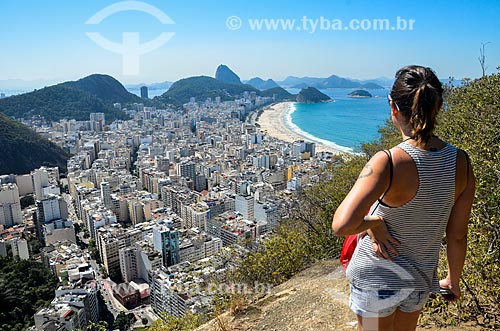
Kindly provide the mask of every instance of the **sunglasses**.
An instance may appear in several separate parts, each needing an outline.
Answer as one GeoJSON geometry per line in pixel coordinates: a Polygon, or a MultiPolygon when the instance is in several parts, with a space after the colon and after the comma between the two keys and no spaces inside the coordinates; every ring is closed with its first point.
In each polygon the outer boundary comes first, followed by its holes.
{"type": "Polygon", "coordinates": [[[393,102],[397,109],[399,113],[400,110],[398,105],[397,104],[397,103],[394,102],[390,94],[387,95],[387,96],[389,104],[391,103],[389,102],[393,102]]]}

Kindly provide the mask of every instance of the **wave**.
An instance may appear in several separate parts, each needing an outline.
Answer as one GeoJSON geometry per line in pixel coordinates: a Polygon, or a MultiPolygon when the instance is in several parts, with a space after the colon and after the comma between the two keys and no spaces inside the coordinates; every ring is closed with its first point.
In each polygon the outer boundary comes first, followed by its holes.
{"type": "Polygon", "coordinates": [[[309,133],[304,131],[295,124],[293,123],[292,119],[292,115],[296,110],[295,103],[291,103],[288,109],[283,117],[283,122],[288,129],[305,138],[312,141],[317,143],[334,149],[343,152],[348,153],[355,154],[354,150],[349,147],[339,145],[331,141],[320,138],[313,135],[309,133]]]}

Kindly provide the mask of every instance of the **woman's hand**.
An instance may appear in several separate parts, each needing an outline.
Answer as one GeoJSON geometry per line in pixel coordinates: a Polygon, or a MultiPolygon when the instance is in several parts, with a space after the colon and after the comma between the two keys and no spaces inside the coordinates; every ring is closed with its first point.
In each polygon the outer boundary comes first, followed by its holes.
{"type": "Polygon", "coordinates": [[[458,300],[461,296],[461,291],[458,282],[454,283],[447,276],[447,278],[440,280],[439,284],[441,289],[446,289],[451,291],[452,295],[443,294],[443,297],[445,301],[450,302],[454,302],[458,300]]]}
{"type": "Polygon", "coordinates": [[[377,226],[375,226],[367,230],[367,234],[369,235],[372,242],[372,247],[377,256],[388,260],[392,260],[389,252],[395,256],[399,255],[399,254],[395,247],[401,244],[394,238],[390,234],[382,217],[375,215],[371,215],[369,216],[365,216],[364,220],[368,222],[373,221],[380,221],[377,226]]]}

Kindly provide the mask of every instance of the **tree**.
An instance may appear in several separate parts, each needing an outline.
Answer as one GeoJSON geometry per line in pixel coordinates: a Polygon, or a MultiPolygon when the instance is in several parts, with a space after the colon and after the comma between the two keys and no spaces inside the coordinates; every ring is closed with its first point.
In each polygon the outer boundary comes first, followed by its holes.
{"type": "Polygon", "coordinates": [[[478,59],[480,63],[482,71],[482,76],[483,78],[486,74],[485,72],[487,68],[487,66],[485,66],[485,46],[491,42],[487,42],[485,43],[481,43],[482,47],[480,49],[480,55],[478,59]]]}
{"type": "Polygon", "coordinates": [[[0,257],[0,319],[1,323],[0,330],[21,330],[25,329],[34,322],[32,317],[38,309],[49,304],[54,297],[54,292],[58,283],[53,274],[40,263],[32,260],[16,260],[9,258],[4,258],[0,257]]]}
{"type": "Polygon", "coordinates": [[[108,329],[108,323],[105,321],[98,321],[97,323],[91,322],[87,325],[87,331],[107,331],[108,329]]]}
{"type": "Polygon", "coordinates": [[[26,195],[20,199],[21,207],[23,209],[35,204],[35,201],[33,195],[26,195]]]}
{"type": "Polygon", "coordinates": [[[200,315],[188,311],[184,316],[180,317],[176,317],[165,313],[161,314],[160,318],[155,321],[148,329],[148,331],[187,331],[194,330],[204,322],[200,315]]]}
{"type": "Polygon", "coordinates": [[[121,311],[117,316],[114,323],[113,327],[120,330],[121,331],[125,331],[129,329],[132,324],[135,320],[135,316],[131,313],[127,314],[125,312],[121,311]]]}

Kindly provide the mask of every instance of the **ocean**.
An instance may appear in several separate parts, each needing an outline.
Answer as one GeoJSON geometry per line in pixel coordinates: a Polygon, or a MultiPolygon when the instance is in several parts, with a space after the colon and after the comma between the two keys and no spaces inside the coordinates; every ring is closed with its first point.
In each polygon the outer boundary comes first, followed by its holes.
{"type": "MultiPolygon", "coordinates": [[[[374,96],[370,98],[351,98],[346,95],[356,89],[333,88],[321,91],[332,98],[334,102],[311,104],[295,103],[286,116],[284,121],[289,128],[310,140],[347,152],[359,152],[362,143],[370,142],[378,137],[378,128],[383,125],[390,116],[390,108],[387,101],[387,95],[390,90],[386,89],[368,90],[374,96]]],[[[288,90],[292,93],[299,92],[294,90],[288,90]]]]}
{"type": "MultiPolygon", "coordinates": [[[[164,89],[149,89],[148,92],[148,97],[151,99],[157,96],[159,96],[166,92],[168,90],[164,89]]],[[[136,95],[140,97],[141,95],[140,89],[127,89],[127,91],[136,95]]]]}

